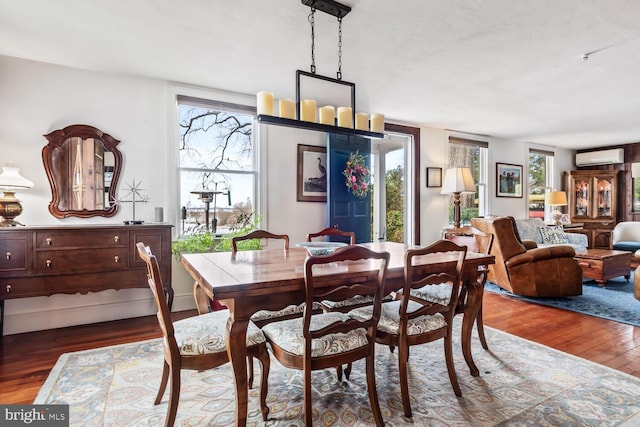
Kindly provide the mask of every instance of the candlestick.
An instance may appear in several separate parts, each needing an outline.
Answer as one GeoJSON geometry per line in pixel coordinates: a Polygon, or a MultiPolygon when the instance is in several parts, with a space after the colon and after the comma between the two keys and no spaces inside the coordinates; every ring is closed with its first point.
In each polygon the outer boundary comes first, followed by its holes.
{"type": "Polygon", "coordinates": [[[380,113],[372,113],[371,116],[371,131],[374,132],[383,133],[384,131],[384,115],[380,113]]]}
{"type": "Polygon", "coordinates": [[[295,119],[295,104],[293,100],[289,99],[279,99],[279,113],[281,118],[295,119]]]}
{"type": "Polygon", "coordinates": [[[274,97],[273,93],[265,91],[261,91],[257,93],[257,114],[274,115],[274,97]]]}
{"type": "Polygon", "coordinates": [[[319,108],[319,119],[320,123],[329,125],[334,126],[335,124],[335,108],[332,106],[324,106],[319,108]]]}
{"type": "Polygon", "coordinates": [[[369,118],[368,114],[360,112],[361,113],[356,113],[355,128],[361,130],[369,130],[369,118]]]}
{"type": "Polygon", "coordinates": [[[353,115],[351,107],[338,107],[337,111],[338,121],[338,126],[342,127],[353,128],[353,115]]]}
{"type": "Polygon", "coordinates": [[[301,115],[300,120],[312,122],[316,122],[316,100],[301,100],[300,113],[301,115]]]}

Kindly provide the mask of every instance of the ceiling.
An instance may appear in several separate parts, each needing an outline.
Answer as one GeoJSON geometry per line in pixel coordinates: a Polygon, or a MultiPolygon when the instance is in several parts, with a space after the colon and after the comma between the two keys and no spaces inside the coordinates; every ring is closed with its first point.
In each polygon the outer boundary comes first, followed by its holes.
{"type": "MultiPolygon", "coordinates": [[[[383,112],[387,119],[513,140],[567,148],[585,148],[640,142],[640,2],[629,0],[406,0],[398,1],[344,0],[353,9],[343,20],[343,80],[356,83],[357,111],[383,112]]],[[[295,98],[295,69],[309,71],[311,60],[309,9],[298,0],[108,0],[0,0],[0,54],[91,70],[140,76],[252,94],[262,90],[274,91],[276,98],[295,98]]],[[[315,55],[318,74],[335,77],[337,69],[338,24],[335,17],[317,11],[315,19],[315,55]]]]}

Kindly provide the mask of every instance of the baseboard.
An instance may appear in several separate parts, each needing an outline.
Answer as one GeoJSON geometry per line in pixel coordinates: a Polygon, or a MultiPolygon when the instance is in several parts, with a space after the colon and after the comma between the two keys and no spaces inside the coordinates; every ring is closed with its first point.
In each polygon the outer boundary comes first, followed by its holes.
{"type": "MultiPolygon", "coordinates": [[[[9,335],[35,331],[108,321],[152,315],[156,315],[156,307],[153,298],[148,298],[89,305],[59,308],[44,310],[26,310],[18,312],[6,312],[4,318],[4,335],[9,335]]],[[[195,309],[193,294],[174,295],[172,311],[182,311],[195,309]]]]}

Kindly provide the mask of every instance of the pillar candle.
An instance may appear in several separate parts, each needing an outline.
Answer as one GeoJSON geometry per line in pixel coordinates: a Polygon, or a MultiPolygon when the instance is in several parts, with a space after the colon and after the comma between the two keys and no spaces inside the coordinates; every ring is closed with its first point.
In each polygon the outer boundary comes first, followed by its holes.
{"type": "Polygon", "coordinates": [[[274,115],[274,97],[273,93],[264,91],[260,91],[257,95],[257,114],[274,115]]]}
{"type": "Polygon", "coordinates": [[[300,120],[312,122],[316,123],[316,100],[301,100],[300,111],[301,116],[300,120]]]}
{"type": "Polygon", "coordinates": [[[289,99],[279,99],[279,114],[281,118],[295,119],[295,104],[293,100],[289,99]]]}
{"type": "Polygon", "coordinates": [[[335,124],[335,108],[332,106],[324,106],[319,108],[319,121],[320,123],[329,125],[334,126],[335,124]]]}
{"type": "Polygon", "coordinates": [[[360,113],[356,113],[355,124],[355,128],[361,130],[369,130],[369,119],[368,114],[359,112],[360,113]]]}
{"type": "Polygon", "coordinates": [[[384,131],[384,115],[379,113],[372,113],[371,118],[371,126],[370,130],[373,132],[383,133],[384,131]]]}
{"type": "Polygon", "coordinates": [[[353,128],[353,124],[352,109],[351,107],[338,107],[337,111],[338,121],[338,126],[342,127],[353,128]]]}

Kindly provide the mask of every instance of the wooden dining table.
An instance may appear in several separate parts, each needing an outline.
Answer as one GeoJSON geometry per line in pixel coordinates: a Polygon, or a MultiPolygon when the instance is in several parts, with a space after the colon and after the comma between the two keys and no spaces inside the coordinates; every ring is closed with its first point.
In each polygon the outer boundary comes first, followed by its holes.
{"type": "MultiPolygon", "coordinates": [[[[186,254],[182,255],[182,264],[195,280],[194,295],[199,313],[208,312],[210,298],[216,299],[228,307],[230,316],[227,325],[227,350],[234,373],[236,394],[236,426],[245,426],[247,421],[248,395],[246,355],[246,331],[251,315],[260,310],[279,310],[293,304],[301,304],[305,299],[303,267],[305,259],[308,255],[305,249],[297,247],[288,249],[268,249],[247,251],[186,254]]],[[[472,376],[479,376],[479,371],[473,360],[471,350],[471,332],[482,303],[484,285],[488,265],[495,263],[494,256],[468,252],[464,262],[463,283],[467,293],[466,300],[458,307],[464,312],[461,336],[461,344],[464,357],[472,376]]],[[[390,259],[385,287],[385,294],[402,289],[404,273],[404,255],[409,245],[392,242],[375,242],[362,244],[374,250],[390,252],[390,259]]],[[[375,280],[377,272],[374,263],[365,260],[338,266],[327,266],[322,273],[327,276],[321,286],[338,286],[345,277],[360,276],[362,281],[375,280]]],[[[444,254],[438,257],[418,258],[423,272],[437,271],[440,263],[454,262],[444,254]]]]}

